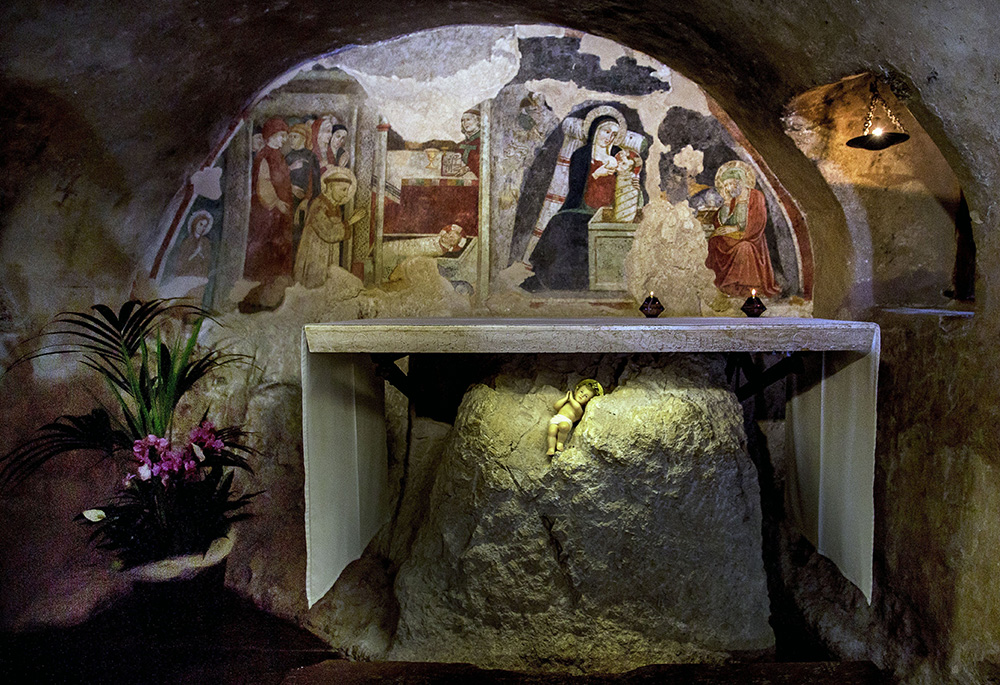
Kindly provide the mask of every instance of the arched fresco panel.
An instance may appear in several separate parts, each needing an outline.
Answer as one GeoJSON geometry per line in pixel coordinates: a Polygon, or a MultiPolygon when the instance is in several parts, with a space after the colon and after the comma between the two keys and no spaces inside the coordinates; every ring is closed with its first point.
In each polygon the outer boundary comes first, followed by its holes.
{"type": "Polygon", "coordinates": [[[593,306],[603,314],[630,309],[642,292],[655,287],[684,294],[668,314],[731,315],[753,287],[783,314],[809,315],[812,270],[804,221],[774,175],[715,104],[694,83],[652,59],[604,39],[554,27],[457,27],[415,34],[381,44],[351,48],[304,65],[263,94],[211,167],[222,177],[220,198],[191,193],[175,216],[154,261],[153,274],[163,293],[197,295],[206,305],[250,313],[280,308],[290,287],[321,295],[356,278],[358,285],[376,291],[400,287],[417,266],[436,271],[473,311],[560,316],[563,306],[593,306]]]}

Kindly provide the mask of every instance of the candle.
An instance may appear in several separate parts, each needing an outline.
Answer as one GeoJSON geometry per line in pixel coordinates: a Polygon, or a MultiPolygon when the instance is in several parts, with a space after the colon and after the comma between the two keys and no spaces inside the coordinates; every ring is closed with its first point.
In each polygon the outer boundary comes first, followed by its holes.
{"type": "Polygon", "coordinates": [[[664,311],[664,307],[655,296],[653,291],[650,291],[648,296],[638,309],[648,318],[655,318],[664,311]]]}
{"type": "Polygon", "coordinates": [[[767,308],[760,299],[756,295],[756,289],[752,287],[751,293],[741,308],[748,318],[758,318],[767,308]]]}

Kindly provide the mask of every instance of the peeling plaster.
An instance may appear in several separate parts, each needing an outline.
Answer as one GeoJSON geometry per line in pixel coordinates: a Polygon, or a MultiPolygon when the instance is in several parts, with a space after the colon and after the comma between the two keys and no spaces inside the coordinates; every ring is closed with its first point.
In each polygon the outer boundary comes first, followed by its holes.
{"type": "Polygon", "coordinates": [[[685,169],[690,172],[691,176],[696,176],[704,170],[704,152],[700,150],[696,150],[689,144],[684,147],[681,151],[674,155],[673,162],[677,167],[685,169]]]}
{"type": "Polygon", "coordinates": [[[553,25],[517,25],[515,28],[517,38],[564,37],[568,34],[565,28],[553,25]]]}
{"type": "Polygon", "coordinates": [[[211,200],[217,200],[222,196],[221,179],[223,170],[219,167],[213,166],[204,168],[193,174],[191,179],[195,194],[203,196],[211,200]]]}
{"type": "Polygon", "coordinates": [[[597,56],[600,60],[600,65],[603,70],[609,70],[614,66],[619,58],[623,57],[635,59],[638,66],[650,67],[654,70],[651,76],[666,83],[671,83],[671,69],[665,65],[643,53],[635,51],[611,40],[590,34],[583,34],[580,40],[580,53],[587,53],[597,56]]]}
{"type": "Polygon", "coordinates": [[[632,56],[632,51],[619,43],[597,36],[590,34],[584,34],[580,40],[579,52],[595,55],[600,59],[600,65],[603,70],[609,70],[617,61],[621,57],[632,56]]]}
{"type": "Polygon", "coordinates": [[[361,47],[319,60],[319,64],[329,68],[339,68],[357,80],[365,91],[372,106],[383,114],[388,122],[404,139],[412,141],[445,140],[462,141],[459,123],[462,112],[496,96],[500,89],[514,78],[520,68],[520,54],[514,29],[486,28],[466,32],[438,31],[420,41],[401,40],[361,47]],[[407,63],[423,63],[423,74],[412,76],[379,73],[387,65],[394,68],[407,63]],[[483,52],[484,38],[490,39],[488,53],[483,52]]]}

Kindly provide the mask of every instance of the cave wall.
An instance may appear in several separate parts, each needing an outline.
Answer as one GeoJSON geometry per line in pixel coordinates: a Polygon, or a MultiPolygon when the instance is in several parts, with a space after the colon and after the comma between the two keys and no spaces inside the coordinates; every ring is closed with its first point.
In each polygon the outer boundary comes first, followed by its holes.
{"type": "MultiPolygon", "coordinates": [[[[992,4],[930,2],[915,8],[890,2],[797,1],[776,6],[750,2],[662,4],[524,2],[385,3],[363,10],[331,12],[326,2],[272,3],[265,7],[226,3],[148,3],[134,7],[98,2],[75,8],[53,2],[8,4],[2,11],[0,114],[5,130],[0,210],[0,284],[5,290],[1,335],[6,346],[46,322],[57,309],[151,294],[134,281],[140,265],[166,232],[159,218],[174,215],[181,203],[176,191],[219,148],[264,84],[306,60],[344,46],[383,40],[424,28],[488,19],[498,24],[550,22],[606,36],[670,64],[693,79],[724,109],[799,204],[808,220],[815,263],[814,311],[819,317],[872,318],[884,325],[885,350],[879,416],[875,597],[871,610],[822,600],[819,560],[796,568],[807,616],[836,654],[867,659],[925,682],[975,682],[1000,645],[1000,580],[996,566],[998,488],[996,422],[1000,402],[994,339],[1000,326],[996,264],[1000,248],[994,230],[1000,208],[992,191],[1000,171],[996,146],[1000,131],[991,106],[1000,64],[991,27],[992,4]],[[943,155],[969,199],[979,265],[973,320],[878,313],[854,293],[869,269],[851,231],[855,208],[843,205],[815,165],[785,133],[782,117],[792,96],[867,70],[904,79],[911,86],[907,107],[943,155]],[[30,256],[60,253],[58,274],[30,256]]],[[[100,472],[48,473],[32,490],[4,504],[9,513],[31,500],[53,522],[48,531],[67,541],[79,533],[67,522],[96,491],[100,472]]],[[[3,447],[9,446],[56,390],[60,369],[49,369],[44,392],[27,376],[3,420],[3,447]]],[[[300,315],[345,318],[406,311],[405,298],[392,290],[344,302],[309,302],[300,315]]],[[[277,331],[295,323],[276,313],[260,313],[252,328],[234,322],[234,332],[271,359],[277,331]]],[[[45,543],[7,533],[2,543],[12,559],[37,554],[45,543]]],[[[51,583],[82,566],[69,551],[49,562],[51,583]]],[[[17,597],[4,590],[5,611],[40,589],[36,585],[17,597]]],[[[34,617],[42,621],[66,620],[67,606],[34,617]]],[[[294,374],[294,369],[269,367],[273,379],[294,374]]],[[[296,601],[288,600],[275,611],[294,616],[296,601]]],[[[430,287],[439,287],[434,274],[420,272],[430,287]]]]}

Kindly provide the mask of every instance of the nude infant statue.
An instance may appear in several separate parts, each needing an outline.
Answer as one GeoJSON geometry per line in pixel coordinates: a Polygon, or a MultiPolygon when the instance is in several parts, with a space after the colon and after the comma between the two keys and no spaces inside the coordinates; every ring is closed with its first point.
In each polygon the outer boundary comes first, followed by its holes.
{"type": "Polygon", "coordinates": [[[558,451],[564,450],[564,444],[574,423],[582,418],[586,404],[594,397],[605,394],[603,388],[598,381],[591,379],[585,379],[577,383],[573,391],[569,391],[554,404],[554,409],[557,413],[549,422],[547,431],[548,435],[548,445],[547,456],[552,456],[558,451]]]}

